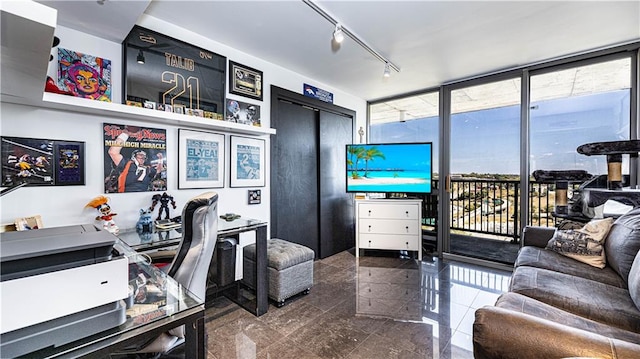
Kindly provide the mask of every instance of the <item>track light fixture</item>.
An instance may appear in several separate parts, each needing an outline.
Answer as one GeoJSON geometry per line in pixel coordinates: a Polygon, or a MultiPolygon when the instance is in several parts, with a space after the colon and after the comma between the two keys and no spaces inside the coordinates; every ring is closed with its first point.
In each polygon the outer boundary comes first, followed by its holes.
{"type": "Polygon", "coordinates": [[[342,26],[340,24],[336,24],[335,29],[333,33],[333,37],[336,43],[342,43],[344,40],[344,35],[342,30],[342,26]]]}
{"type": "Polygon", "coordinates": [[[145,62],[145,58],[143,53],[141,49],[140,49],[138,54],[137,57],[137,63],[140,64],[144,64],[145,62]]]}
{"type": "Polygon", "coordinates": [[[338,39],[342,37],[343,40],[345,35],[346,35],[376,58],[385,64],[385,71],[384,76],[386,77],[390,76],[390,68],[400,73],[400,68],[394,64],[388,59],[372,48],[355,34],[348,29],[341,23],[331,15],[324,10],[312,0],[302,0],[304,3],[335,26],[333,34],[334,42],[339,43],[343,41],[338,39]]]}

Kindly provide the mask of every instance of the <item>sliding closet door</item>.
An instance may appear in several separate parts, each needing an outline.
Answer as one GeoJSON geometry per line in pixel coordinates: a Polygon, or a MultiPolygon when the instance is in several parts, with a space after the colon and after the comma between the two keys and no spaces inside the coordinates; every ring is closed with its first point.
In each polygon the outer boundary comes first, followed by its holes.
{"type": "Polygon", "coordinates": [[[272,189],[271,224],[272,237],[276,237],[304,245],[314,250],[317,257],[319,253],[318,206],[318,166],[316,133],[317,119],[318,115],[316,111],[294,104],[278,101],[278,115],[272,118],[272,127],[277,129],[277,135],[271,139],[271,166],[272,176],[271,185],[272,189]]]}
{"type": "Polygon", "coordinates": [[[346,163],[345,149],[347,144],[352,143],[353,123],[351,118],[336,114],[320,111],[319,134],[319,169],[319,196],[318,201],[320,205],[320,258],[324,258],[355,246],[353,224],[353,200],[352,195],[346,193],[346,181],[345,177],[346,163]]]}

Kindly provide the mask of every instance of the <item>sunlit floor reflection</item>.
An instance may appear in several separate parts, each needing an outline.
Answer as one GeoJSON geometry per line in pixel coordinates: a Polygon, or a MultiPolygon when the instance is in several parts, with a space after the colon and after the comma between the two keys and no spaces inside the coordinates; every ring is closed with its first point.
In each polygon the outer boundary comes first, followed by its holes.
{"type": "Polygon", "coordinates": [[[223,298],[216,298],[207,312],[207,342],[208,358],[224,359],[232,358],[472,358],[472,327],[475,309],[493,304],[500,294],[507,291],[511,273],[504,271],[426,257],[422,262],[411,259],[386,256],[364,256],[357,258],[348,250],[314,263],[314,285],[309,295],[295,297],[280,309],[270,304],[268,313],[260,317],[255,317],[223,298]]]}

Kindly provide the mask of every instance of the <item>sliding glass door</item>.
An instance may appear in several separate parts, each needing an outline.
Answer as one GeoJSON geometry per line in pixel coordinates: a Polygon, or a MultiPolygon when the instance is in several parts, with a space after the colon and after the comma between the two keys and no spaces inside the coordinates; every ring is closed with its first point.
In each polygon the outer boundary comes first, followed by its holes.
{"type": "Polygon", "coordinates": [[[450,114],[449,120],[450,134],[449,148],[450,180],[448,185],[450,226],[449,237],[449,253],[459,255],[508,264],[513,262],[519,247],[517,242],[519,205],[518,204],[518,191],[520,164],[520,107],[521,79],[517,75],[492,81],[449,88],[450,114]]]}

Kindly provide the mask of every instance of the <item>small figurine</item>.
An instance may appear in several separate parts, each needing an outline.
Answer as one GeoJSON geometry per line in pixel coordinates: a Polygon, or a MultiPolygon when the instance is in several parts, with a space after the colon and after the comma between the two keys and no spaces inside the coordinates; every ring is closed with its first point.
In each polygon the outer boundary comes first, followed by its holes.
{"type": "Polygon", "coordinates": [[[116,234],[120,231],[118,227],[113,220],[113,216],[117,215],[117,213],[112,213],[110,205],[106,202],[108,202],[108,198],[104,196],[98,196],[91,200],[85,207],[90,207],[94,208],[99,211],[100,215],[95,218],[97,220],[102,220],[103,229],[107,230],[111,233],[116,234]]]}
{"type": "Polygon", "coordinates": [[[170,219],[169,212],[169,208],[168,204],[171,203],[173,209],[176,209],[176,205],[173,197],[164,192],[162,195],[157,194],[152,197],[152,204],[150,208],[151,213],[159,201],[161,205],[159,209],[159,213],[157,219],[158,221],[162,219],[162,214],[164,210],[166,219],[170,219]]]}
{"type": "Polygon", "coordinates": [[[138,233],[149,233],[153,232],[153,222],[151,218],[151,210],[149,209],[140,209],[140,216],[138,221],[136,224],[136,228],[138,233]]]}

